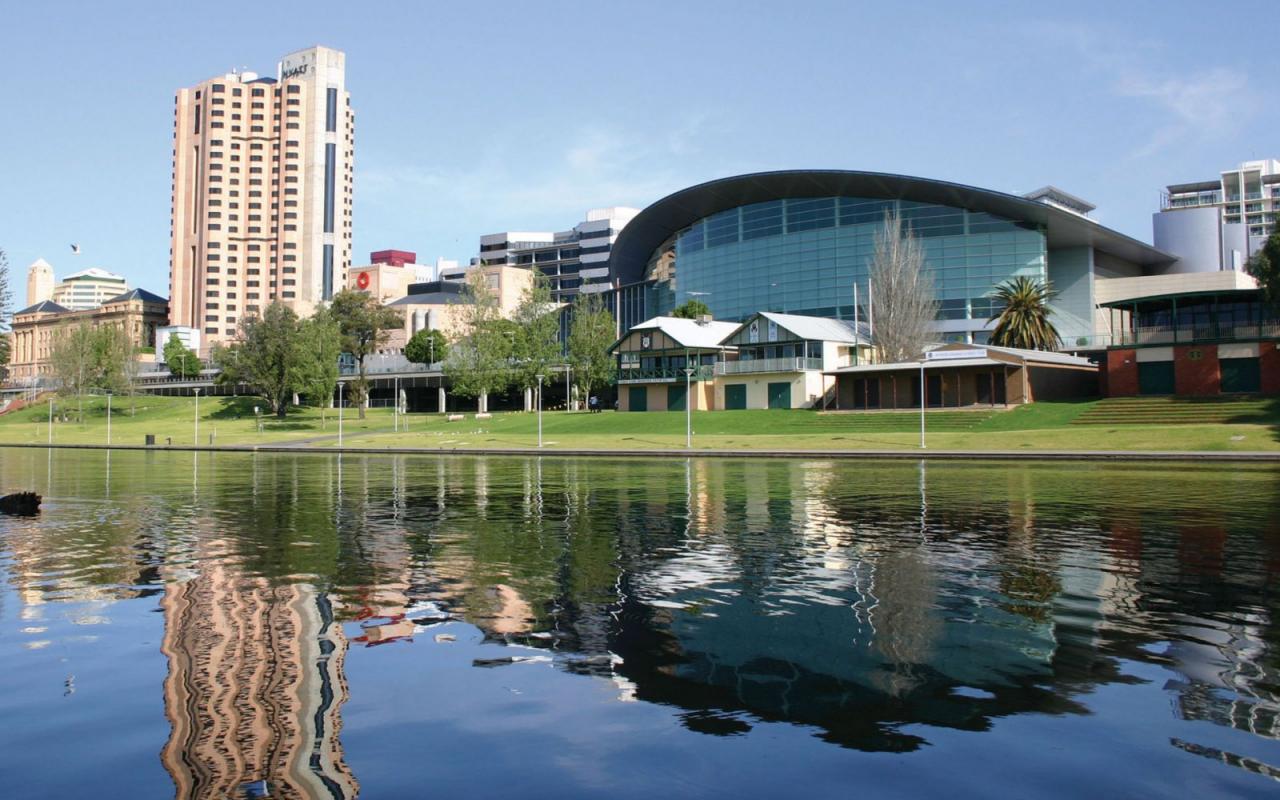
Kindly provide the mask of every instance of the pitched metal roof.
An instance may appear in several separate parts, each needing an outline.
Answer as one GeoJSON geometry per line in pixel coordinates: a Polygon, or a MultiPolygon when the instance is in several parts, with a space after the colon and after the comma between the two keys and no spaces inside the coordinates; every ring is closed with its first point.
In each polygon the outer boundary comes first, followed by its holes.
{"type": "Polygon", "coordinates": [[[123,282],[126,280],[123,276],[113,273],[98,267],[92,267],[73,273],[63,278],[63,281],[77,280],[83,278],[123,282]]]}
{"type": "Polygon", "coordinates": [[[70,311],[70,310],[50,300],[46,300],[15,312],[14,315],[18,315],[34,313],[65,313],[70,311]]]}
{"type": "Polygon", "coordinates": [[[671,317],[656,317],[639,324],[630,329],[627,334],[641,330],[659,330],[684,347],[693,348],[719,349],[725,346],[721,344],[728,336],[739,328],[739,323],[711,321],[705,323],[690,319],[671,317]]]}
{"type": "MultiPolygon", "coordinates": [[[[851,374],[909,370],[919,370],[922,365],[920,361],[867,364],[855,365],[837,368],[823,374],[851,374]]],[[[987,358],[972,358],[970,359],[951,359],[931,361],[925,360],[922,364],[925,370],[947,367],[991,366],[1005,365],[1009,363],[987,358]]]]}
{"type": "Polygon", "coordinates": [[[159,303],[168,304],[168,299],[155,294],[140,288],[136,288],[122,294],[104,301],[103,305],[131,300],[139,300],[149,303],[159,303]]]}
{"type": "MultiPolygon", "coordinates": [[[[931,351],[942,351],[946,350],[996,352],[1014,356],[1023,363],[1030,362],[1075,367],[1097,368],[1096,364],[1088,359],[1063,353],[975,344],[968,344],[926,348],[931,351]]],[[[921,360],[912,361],[883,364],[871,364],[843,367],[828,371],[826,374],[841,374],[909,369],[920,369],[921,360]]],[[[970,358],[957,358],[930,360],[924,360],[923,365],[926,370],[942,367],[1001,365],[1011,363],[987,357],[976,357],[970,358]]]]}
{"type": "MultiPolygon", "coordinates": [[[[848,343],[869,343],[870,339],[868,325],[864,322],[860,323],[856,331],[853,322],[832,318],[771,312],[759,312],[758,316],[772,321],[801,339],[816,341],[828,341],[848,343]]],[[[737,330],[743,329],[750,321],[749,317],[737,330]]]]}

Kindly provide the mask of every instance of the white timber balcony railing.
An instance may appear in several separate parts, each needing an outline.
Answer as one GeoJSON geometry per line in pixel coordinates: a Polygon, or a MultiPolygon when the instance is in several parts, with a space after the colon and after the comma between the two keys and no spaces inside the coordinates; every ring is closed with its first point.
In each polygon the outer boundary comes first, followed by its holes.
{"type": "Polygon", "coordinates": [[[809,370],[820,370],[824,367],[821,358],[795,357],[789,358],[777,358],[742,360],[716,363],[716,375],[729,375],[759,373],[793,372],[809,370]]]}

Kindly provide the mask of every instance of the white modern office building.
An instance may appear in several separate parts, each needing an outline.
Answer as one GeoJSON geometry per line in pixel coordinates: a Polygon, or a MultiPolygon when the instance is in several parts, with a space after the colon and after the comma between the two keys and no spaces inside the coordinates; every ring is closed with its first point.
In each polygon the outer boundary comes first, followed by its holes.
{"type": "Polygon", "coordinates": [[[1155,248],[1179,256],[1173,272],[1198,272],[1242,269],[1248,258],[1259,250],[1266,239],[1275,229],[1276,215],[1280,210],[1280,160],[1269,159],[1245,162],[1211,180],[1168,185],[1162,194],[1160,211],[1153,215],[1153,235],[1155,248]]]}
{"type": "Polygon", "coordinates": [[[624,207],[609,207],[589,210],[585,219],[569,230],[558,232],[508,231],[481,236],[479,262],[485,265],[504,265],[538,269],[550,280],[552,296],[555,301],[567,301],[580,292],[603,291],[615,287],[609,268],[609,257],[619,232],[639,213],[639,209],[624,207]]]}
{"type": "Polygon", "coordinates": [[[87,310],[99,307],[106,301],[126,293],[129,289],[126,279],[122,276],[97,267],[93,267],[66,276],[53,288],[52,301],[71,311],[87,310]]]}

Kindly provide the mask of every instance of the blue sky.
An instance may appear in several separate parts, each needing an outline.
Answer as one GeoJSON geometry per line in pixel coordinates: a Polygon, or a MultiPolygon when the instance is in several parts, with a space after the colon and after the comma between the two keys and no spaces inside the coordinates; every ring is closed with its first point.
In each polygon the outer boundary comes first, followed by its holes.
{"type": "Polygon", "coordinates": [[[1241,160],[1280,156],[1280,52],[1270,40],[1280,25],[1280,3],[782,2],[504,2],[260,3],[218,19],[191,3],[60,2],[8,3],[0,23],[0,247],[9,253],[16,304],[25,300],[25,266],[42,255],[62,274],[92,265],[124,273],[134,284],[167,294],[172,109],[174,89],[240,67],[272,75],[279,56],[316,43],[344,49],[356,118],[355,261],[382,247],[416,250],[421,260],[474,256],[479,234],[508,229],[566,229],[592,206],[645,204],[695,182],[749,171],[809,167],[879,170],[946,179],[1014,193],[1051,183],[1096,203],[1098,221],[1147,241],[1162,185],[1208,178],[1241,160]],[[72,259],[70,242],[81,243],[84,255],[72,259]]]}

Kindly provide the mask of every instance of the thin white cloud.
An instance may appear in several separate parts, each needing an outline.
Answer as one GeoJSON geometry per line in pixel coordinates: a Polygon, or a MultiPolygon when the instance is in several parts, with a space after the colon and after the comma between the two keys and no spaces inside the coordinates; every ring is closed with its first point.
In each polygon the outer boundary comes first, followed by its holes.
{"type": "Polygon", "coordinates": [[[402,167],[373,166],[357,170],[356,180],[359,202],[377,209],[380,216],[407,207],[417,217],[445,225],[461,236],[451,257],[469,257],[476,246],[473,235],[504,230],[565,229],[581,219],[589,208],[619,205],[644,206],[678,189],[725,173],[728,166],[705,156],[704,118],[693,118],[654,130],[632,131],[602,124],[579,129],[559,147],[539,156],[522,141],[499,138],[490,143],[484,155],[473,161],[429,168],[411,165],[402,167]]]}
{"type": "Polygon", "coordinates": [[[1183,141],[1191,139],[1226,138],[1242,128],[1252,114],[1253,104],[1249,77],[1244,71],[1226,66],[1188,69],[1175,62],[1172,67],[1167,46],[1157,41],[1138,40],[1122,32],[1086,25],[1034,25],[1034,32],[1043,40],[1065,46],[1077,55],[1085,73],[1099,79],[1099,84],[1114,96],[1140,103],[1155,113],[1149,136],[1129,153],[1130,158],[1154,156],[1183,141]]]}

